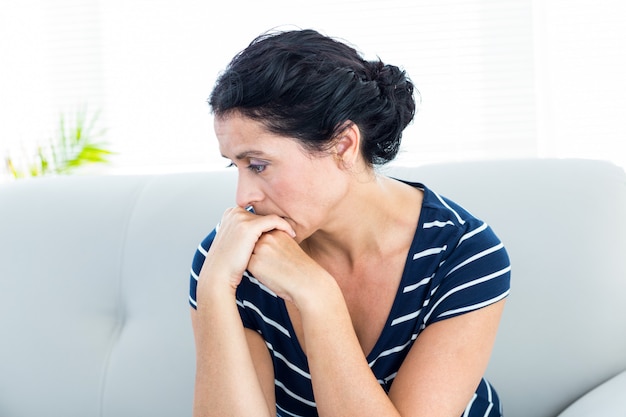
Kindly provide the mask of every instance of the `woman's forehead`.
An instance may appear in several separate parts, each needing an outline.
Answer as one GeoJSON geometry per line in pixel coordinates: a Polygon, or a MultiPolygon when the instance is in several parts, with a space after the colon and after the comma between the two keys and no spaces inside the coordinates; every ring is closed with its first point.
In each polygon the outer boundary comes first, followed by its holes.
{"type": "Polygon", "coordinates": [[[267,130],[263,124],[255,120],[242,116],[234,116],[216,118],[214,122],[216,135],[219,143],[220,151],[224,157],[235,159],[244,159],[254,157],[267,157],[276,156],[296,150],[302,151],[300,144],[294,139],[275,134],[267,130]]]}

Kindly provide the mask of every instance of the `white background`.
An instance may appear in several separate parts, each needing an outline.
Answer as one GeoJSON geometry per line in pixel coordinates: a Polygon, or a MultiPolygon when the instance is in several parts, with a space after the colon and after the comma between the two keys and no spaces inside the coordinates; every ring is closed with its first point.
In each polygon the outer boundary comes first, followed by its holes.
{"type": "MultiPolygon", "coordinates": [[[[605,159],[626,167],[626,121],[626,3],[622,0],[322,0],[307,2],[277,0],[216,2],[204,0],[0,0],[0,162],[9,156],[18,164],[31,160],[37,148],[55,134],[60,113],[73,114],[82,106],[101,112],[99,124],[107,129],[105,140],[116,153],[111,163],[87,171],[102,174],[168,172],[210,169],[226,165],[219,155],[206,102],[216,77],[234,55],[258,35],[272,28],[311,28],[352,43],[369,58],[377,58],[405,69],[421,93],[422,103],[415,121],[406,131],[398,163],[420,164],[465,159],[536,157],[579,157],[605,159]]],[[[0,180],[9,180],[8,170],[0,163],[0,180]]]]}

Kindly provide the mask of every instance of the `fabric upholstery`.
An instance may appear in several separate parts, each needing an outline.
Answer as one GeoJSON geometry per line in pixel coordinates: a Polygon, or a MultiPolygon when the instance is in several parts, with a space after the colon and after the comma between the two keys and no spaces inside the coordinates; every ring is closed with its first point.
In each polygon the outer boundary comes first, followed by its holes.
{"type": "Polygon", "coordinates": [[[558,416],[560,417],[621,417],[626,416],[626,371],[625,371],[607,381],[591,391],[578,400],[558,416]]]}

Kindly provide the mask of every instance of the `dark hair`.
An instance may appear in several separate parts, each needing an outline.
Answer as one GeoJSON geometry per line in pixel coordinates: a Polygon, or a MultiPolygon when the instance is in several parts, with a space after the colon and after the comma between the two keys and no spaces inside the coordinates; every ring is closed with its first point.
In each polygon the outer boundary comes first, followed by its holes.
{"type": "Polygon", "coordinates": [[[312,30],[296,30],[263,35],[257,38],[245,49],[234,57],[224,72],[219,77],[209,99],[212,111],[218,117],[225,116],[234,111],[262,123],[273,133],[298,139],[307,149],[324,151],[350,120],[357,125],[362,135],[361,151],[369,164],[383,164],[392,160],[398,152],[403,129],[413,120],[415,112],[414,86],[404,72],[395,66],[385,64],[381,61],[367,61],[352,47],[312,30]]]}

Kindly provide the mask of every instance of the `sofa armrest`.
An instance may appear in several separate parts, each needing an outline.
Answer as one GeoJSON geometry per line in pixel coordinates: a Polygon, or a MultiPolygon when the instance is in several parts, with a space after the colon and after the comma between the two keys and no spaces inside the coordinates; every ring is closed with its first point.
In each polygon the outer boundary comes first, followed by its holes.
{"type": "Polygon", "coordinates": [[[602,384],[586,394],[571,405],[557,417],[594,417],[598,416],[607,417],[626,417],[626,371],[623,372],[602,384]]]}

